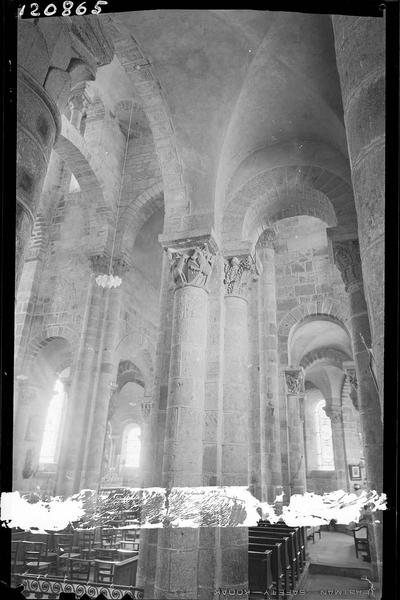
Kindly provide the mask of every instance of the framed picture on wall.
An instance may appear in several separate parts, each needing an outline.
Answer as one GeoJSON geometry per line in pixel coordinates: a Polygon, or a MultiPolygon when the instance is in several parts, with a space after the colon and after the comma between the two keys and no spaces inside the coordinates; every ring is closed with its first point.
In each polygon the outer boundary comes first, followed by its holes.
{"type": "Polygon", "coordinates": [[[353,464],[355,465],[349,465],[350,479],[353,480],[361,480],[361,470],[359,465],[357,464],[353,464]]]}

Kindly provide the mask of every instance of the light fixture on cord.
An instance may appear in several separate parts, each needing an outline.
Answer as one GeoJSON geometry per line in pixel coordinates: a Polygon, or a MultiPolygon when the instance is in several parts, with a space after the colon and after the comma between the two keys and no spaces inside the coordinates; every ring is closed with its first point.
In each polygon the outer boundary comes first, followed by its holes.
{"type": "Polygon", "coordinates": [[[99,274],[95,279],[98,286],[104,288],[116,288],[120,286],[122,282],[121,277],[113,274],[113,258],[115,247],[116,238],[118,223],[122,191],[126,166],[128,148],[131,125],[134,103],[132,99],[129,121],[125,150],[123,166],[119,189],[115,227],[109,265],[108,274],[99,274]]]}

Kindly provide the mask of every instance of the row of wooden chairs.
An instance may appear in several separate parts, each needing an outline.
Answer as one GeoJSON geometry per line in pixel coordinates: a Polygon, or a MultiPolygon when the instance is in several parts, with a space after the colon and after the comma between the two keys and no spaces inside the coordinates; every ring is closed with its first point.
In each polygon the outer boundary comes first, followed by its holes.
{"type": "Polygon", "coordinates": [[[266,522],[260,521],[257,527],[249,527],[249,551],[248,555],[249,577],[249,586],[252,592],[272,594],[282,597],[289,597],[294,591],[299,578],[305,567],[306,561],[306,534],[303,527],[289,527],[283,524],[272,525],[266,522]]]}
{"type": "MultiPolygon", "coordinates": [[[[88,577],[92,565],[97,561],[103,561],[116,562],[137,555],[139,550],[138,536],[136,530],[126,530],[120,531],[109,528],[101,528],[98,532],[94,529],[77,531],[75,535],[71,533],[39,534],[24,535],[30,539],[23,539],[20,534],[14,536],[12,543],[12,569],[13,573],[25,572],[73,577],[82,573],[82,578],[88,577]]],[[[98,572],[99,580],[103,578],[102,569],[104,565],[100,565],[98,572]]],[[[112,572],[111,566],[108,571],[112,572]]],[[[111,577],[110,573],[107,578],[111,577]]]]}

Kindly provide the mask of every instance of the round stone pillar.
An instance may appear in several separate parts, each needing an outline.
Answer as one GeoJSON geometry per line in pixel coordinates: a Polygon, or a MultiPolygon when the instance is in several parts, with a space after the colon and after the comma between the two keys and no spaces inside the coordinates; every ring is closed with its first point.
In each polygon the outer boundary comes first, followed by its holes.
{"type": "Polygon", "coordinates": [[[358,224],[363,277],[372,333],[372,345],[377,364],[377,376],[381,402],[383,402],[384,312],[384,294],[385,250],[384,227],[385,187],[385,19],[335,15],[332,19],[335,40],[336,58],[342,93],[344,116],[358,224]]]}
{"type": "MultiPolygon", "coordinates": [[[[164,251],[162,261],[162,266],[160,294],[160,316],[158,337],[155,366],[155,375],[152,399],[153,405],[150,412],[149,421],[150,438],[147,446],[142,446],[144,463],[143,468],[143,487],[162,486],[162,469],[166,416],[169,369],[171,344],[172,319],[173,307],[173,293],[168,256],[164,251]]],[[[143,587],[145,598],[154,598],[154,587],[156,568],[158,529],[146,529],[142,528],[140,534],[139,556],[136,582],[138,587],[143,587]]]]}
{"type": "Polygon", "coordinates": [[[58,108],[53,100],[24,67],[19,66],[17,74],[18,97],[17,104],[17,162],[16,203],[16,282],[18,286],[26,246],[29,241],[44,180],[52,147],[60,129],[60,116],[58,108]]]}
{"type": "MultiPolygon", "coordinates": [[[[373,357],[370,350],[371,344],[371,337],[366,302],[364,294],[359,248],[357,240],[349,240],[344,242],[333,241],[332,245],[335,262],[339,269],[345,284],[345,288],[349,296],[350,314],[350,326],[354,361],[356,370],[357,388],[357,394],[367,481],[367,487],[380,493],[382,489],[383,465],[383,437],[382,416],[377,379],[375,375],[373,357]]],[[[379,522],[379,513],[376,513],[375,518],[371,518],[369,528],[370,532],[372,569],[374,577],[381,578],[382,564],[382,537],[381,526],[379,522]]]]}
{"type": "Polygon", "coordinates": [[[259,281],[259,328],[260,350],[260,404],[261,426],[261,467],[262,489],[262,501],[273,503],[277,495],[281,493],[282,484],[280,434],[279,399],[278,341],[277,336],[276,303],[275,266],[275,255],[274,244],[276,236],[275,231],[271,229],[263,232],[258,242],[258,256],[262,268],[259,281]]]}
{"type": "MultiPolygon", "coordinates": [[[[172,332],[162,476],[163,485],[167,488],[178,487],[196,487],[202,484],[203,437],[208,300],[206,285],[212,269],[213,257],[206,242],[203,246],[168,251],[175,288],[173,311],[172,332]]],[[[159,531],[154,591],[154,598],[175,599],[198,598],[198,572],[199,532],[198,528],[171,528],[167,526],[159,531]]]]}
{"type": "Polygon", "coordinates": [[[346,492],[350,491],[345,448],[345,443],[343,423],[343,417],[339,399],[327,399],[325,408],[324,408],[326,415],[330,418],[332,435],[332,441],[337,489],[341,489],[346,492]]]}
{"type": "Polygon", "coordinates": [[[287,407],[287,415],[289,446],[289,472],[290,494],[303,494],[306,490],[306,479],[305,450],[303,414],[301,410],[300,401],[304,394],[304,377],[302,369],[285,369],[285,376],[287,407]]]}
{"type": "Polygon", "coordinates": [[[362,279],[360,258],[357,240],[350,240],[343,242],[333,241],[333,250],[335,262],[339,269],[345,284],[345,288],[349,296],[350,312],[350,325],[354,360],[357,379],[359,412],[362,430],[363,446],[369,488],[382,492],[383,455],[383,441],[382,418],[377,385],[374,375],[374,366],[372,357],[368,349],[371,343],[369,323],[362,279]]]}
{"type": "MultiPolygon", "coordinates": [[[[249,403],[248,304],[245,294],[248,281],[251,275],[255,273],[254,259],[248,256],[233,257],[226,260],[224,270],[225,299],[223,390],[223,399],[221,421],[221,447],[220,486],[249,486],[249,435],[248,431],[249,403]]],[[[218,530],[217,541],[216,589],[229,590],[230,597],[235,598],[243,597],[244,590],[248,590],[248,535],[247,528],[239,527],[222,527],[218,530]]]]}

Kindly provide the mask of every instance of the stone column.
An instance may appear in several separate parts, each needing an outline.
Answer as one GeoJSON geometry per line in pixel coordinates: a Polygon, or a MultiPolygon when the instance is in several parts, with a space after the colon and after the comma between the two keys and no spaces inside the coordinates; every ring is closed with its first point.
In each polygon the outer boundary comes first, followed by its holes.
{"type": "Polygon", "coordinates": [[[377,364],[377,375],[381,404],[383,400],[384,313],[384,291],[385,253],[384,226],[385,190],[385,19],[334,15],[332,19],[335,40],[336,58],[342,93],[344,115],[358,225],[363,278],[372,334],[372,345],[377,364]]]}
{"type": "Polygon", "coordinates": [[[287,404],[288,430],[289,444],[289,476],[291,495],[296,494],[303,494],[306,490],[305,444],[304,439],[303,423],[304,415],[301,414],[300,407],[300,400],[304,393],[304,378],[303,369],[293,369],[289,368],[285,370],[285,377],[287,404]]]}
{"type": "Polygon", "coordinates": [[[260,384],[260,344],[259,303],[260,299],[259,278],[257,277],[249,286],[248,294],[249,340],[249,430],[251,433],[249,440],[249,490],[258,500],[262,501],[262,480],[261,457],[261,421],[260,384]]]}
{"type": "MultiPolygon", "coordinates": [[[[225,302],[223,393],[223,400],[221,420],[221,461],[220,486],[249,486],[249,440],[248,425],[249,403],[248,305],[245,295],[249,279],[255,272],[254,260],[250,255],[226,258],[224,270],[225,302]]],[[[243,590],[248,589],[248,565],[247,561],[248,541],[247,529],[240,527],[222,527],[218,530],[216,560],[216,588],[229,589],[232,598],[243,597],[243,590]]]]}
{"type": "Polygon", "coordinates": [[[19,67],[17,75],[18,81],[17,124],[17,162],[16,203],[16,282],[18,287],[26,246],[29,241],[31,234],[52,147],[60,130],[60,113],[54,101],[45,90],[23,67],[19,67]]]}
{"type": "MultiPolygon", "coordinates": [[[[208,299],[206,285],[212,270],[213,256],[206,242],[196,247],[180,244],[178,249],[169,249],[172,275],[175,284],[170,362],[162,479],[165,488],[202,486],[203,436],[208,299]]],[[[159,531],[154,592],[155,598],[175,599],[198,598],[198,568],[199,528],[171,528],[166,526],[159,531]]]]}
{"type": "MultiPolygon", "coordinates": [[[[354,362],[346,361],[343,364],[346,375],[342,391],[342,405],[343,423],[345,442],[347,460],[348,464],[359,464],[363,455],[361,441],[360,442],[361,432],[359,413],[357,391],[358,387],[354,362]]],[[[349,485],[353,486],[351,480],[349,485]]]]}
{"type": "Polygon", "coordinates": [[[342,409],[341,410],[340,399],[327,399],[324,410],[326,414],[330,419],[332,435],[332,440],[334,459],[337,489],[341,489],[345,491],[349,491],[349,480],[346,457],[345,450],[345,444],[342,409]]]}
{"type": "MultiPolygon", "coordinates": [[[[104,292],[104,317],[100,324],[101,334],[96,369],[96,375],[92,383],[92,390],[91,405],[86,430],[87,436],[80,488],[98,489],[100,483],[110,399],[112,390],[112,385],[116,377],[117,365],[115,359],[115,349],[119,335],[122,288],[121,284],[116,287],[105,287],[104,292]]],[[[124,260],[119,258],[112,261],[112,271],[116,277],[121,277],[127,271],[128,265],[124,260]]]]}
{"type": "Polygon", "coordinates": [[[350,323],[353,353],[358,385],[358,400],[368,483],[370,488],[380,492],[382,488],[382,480],[383,466],[382,461],[383,439],[381,411],[378,392],[370,366],[371,358],[367,349],[370,345],[371,341],[367,308],[364,295],[360,258],[357,240],[349,240],[344,242],[333,241],[334,260],[340,271],[345,284],[345,288],[349,296],[350,312],[350,323]]]}
{"type": "Polygon", "coordinates": [[[258,242],[258,255],[262,268],[259,283],[259,310],[260,366],[260,404],[261,426],[261,466],[262,488],[262,500],[270,503],[274,502],[277,495],[281,493],[282,484],[280,434],[279,399],[278,343],[277,336],[275,267],[275,255],[274,244],[276,237],[276,232],[272,229],[267,229],[261,236],[258,242]]]}
{"type": "MultiPolygon", "coordinates": [[[[345,289],[349,296],[350,312],[350,324],[353,354],[356,370],[358,390],[358,403],[362,434],[367,481],[367,487],[380,493],[382,489],[383,465],[383,432],[380,400],[376,383],[371,366],[371,357],[368,350],[371,344],[371,339],[368,315],[364,292],[358,241],[353,240],[339,242],[334,240],[332,246],[335,263],[339,269],[345,284],[345,289]]],[[[381,524],[374,522],[380,520],[377,512],[375,519],[371,518],[370,528],[371,540],[375,541],[371,544],[372,566],[374,577],[381,578],[382,560],[382,543],[381,524]]]]}
{"type": "MultiPolygon", "coordinates": [[[[155,375],[152,399],[153,406],[150,412],[150,419],[151,443],[143,450],[145,453],[144,460],[149,469],[145,467],[143,487],[162,486],[162,468],[167,404],[168,384],[171,344],[173,301],[173,284],[170,272],[170,265],[167,253],[163,252],[160,293],[160,315],[155,367],[155,375]]],[[[144,588],[145,598],[153,598],[157,555],[158,529],[142,529],[140,535],[140,543],[137,576],[137,586],[144,588]]]]}

